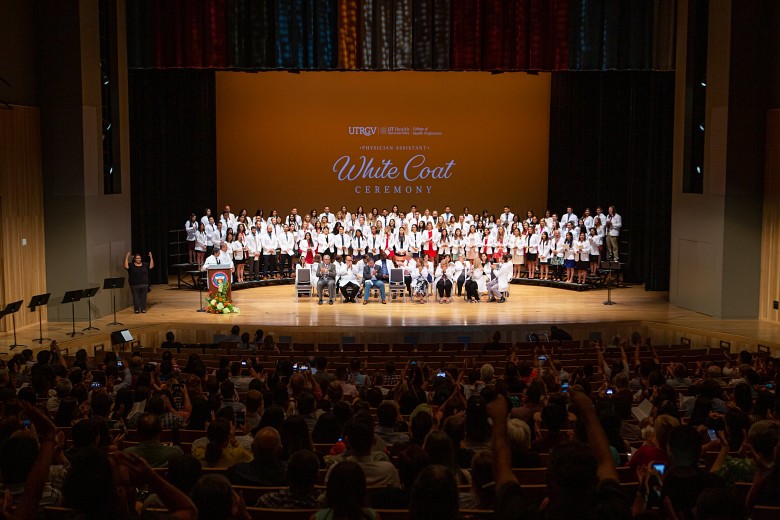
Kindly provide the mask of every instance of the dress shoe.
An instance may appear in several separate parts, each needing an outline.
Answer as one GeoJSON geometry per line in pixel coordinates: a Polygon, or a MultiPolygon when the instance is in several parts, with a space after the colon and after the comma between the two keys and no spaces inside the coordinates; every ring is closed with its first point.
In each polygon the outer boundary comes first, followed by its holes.
{"type": "Polygon", "coordinates": [[[368,303],[368,301],[367,300],[363,300],[363,305],[367,305],[368,303]]]}
{"type": "Polygon", "coordinates": [[[319,300],[318,303],[318,305],[323,305],[323,301],[321,300],[319,300]]]}
{"type": "Polygon", "coordinates": [[[382,303],[383,304],[387,304],[387,301],[386,300],[382,300],[381,304],[382,303]]]}

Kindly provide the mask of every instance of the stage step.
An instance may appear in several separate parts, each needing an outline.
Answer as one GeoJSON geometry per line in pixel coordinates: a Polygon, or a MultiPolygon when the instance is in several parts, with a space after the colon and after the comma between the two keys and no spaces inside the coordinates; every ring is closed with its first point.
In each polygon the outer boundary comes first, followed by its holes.
{"type": "Polygon", "coordinates": [[[579,292],[591,290],[596,288],[593,284],[582,284],[571,283],[571,284],[560,281],[548,280],[521,278],[513,278],[511,282],[514,284],[525,285],[547,287],[570,290],[579,292]]]}

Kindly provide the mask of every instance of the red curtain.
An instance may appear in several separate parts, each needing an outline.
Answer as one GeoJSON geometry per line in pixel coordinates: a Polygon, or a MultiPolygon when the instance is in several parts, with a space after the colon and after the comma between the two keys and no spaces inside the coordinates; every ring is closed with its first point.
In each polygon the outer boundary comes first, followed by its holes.
{"type": "Polygon", "coordinates": [[[180,0],[159,0],[154,3],[154,37],[155,41],[154,58],[156,68],[200,68],[205,67],[218,68],[227,67],[227,0],[206,0],[202,1],[180,0]]]}

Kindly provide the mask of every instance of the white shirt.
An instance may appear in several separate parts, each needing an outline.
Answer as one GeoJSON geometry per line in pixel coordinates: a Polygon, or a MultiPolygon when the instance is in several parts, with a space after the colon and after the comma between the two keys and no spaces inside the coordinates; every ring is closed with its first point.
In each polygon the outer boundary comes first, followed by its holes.
{"type": "Polygon", "coordinates": [[[578,219],[576,214],[572,213],[571,214],[567,213],[562,216],[562,217],[560,221],[562,229],[563,228],[565,228],[568,222],[572,222],[575,227],[578,223],[578,219]]]}
{"type": "Polygon", "coordinates": [[[349,236],[343,233],[341,233],[335,236],[334,242],[336,247],[337,254],[345,255],[349,254],[349,250],[351,245],[351,240],[349,236]]]}
{"type": "Polygon", "coordinates": [[[226,233],[225,228],[219,229],[219,227],[215,227],[213,232],[211,236],[212,244],[215,249],[219,248],[224,241],[226,237],[226,233]]]}
{"type": "Polygon", "coordinates": [[[248,254],[252,256],[256,256],[259,252],[262,246],[260,242],[260,235],[250,233],[246,235],[245,242],[248,250],[248,254]]]}
{"type": "Polygon", "coordinates": [[[500,220],[501,224],[505,227],[511,227],[514,217],[514,215],[511,211],[507,213],[505,212],[500,215],[500,220]]]}
{"type": "Polygon", "coordinates": [[[538,253],[540,261],[546,261],[551,257],[553,241],[549,239],[546,241],[540,240],[538,246],[538,253]]]}
{"type": "Polygon", "coordinates": [[[361,256],[365,254],[365,251],[368,245],[367,239],[361,234],[361,236],[357,236],[351,239],[352,248],[354,253],[361,256]]]}
{"type": "Polygon", "coordinates": [[[359,270],[357,266],[353,264],[351,267],[348,267],[346,262],[339,267],[337,267],[337,274],[339,277],[339,286],[342,287],[346,285],[351,282],[359,285],[359,270]]]}
{"type": "Polygon", "coordinates": [[[525,245],[528,253],[533,254],[538,254],[538,247],[540,239],[540,236],[536,234],[526,236],[525,245]]]}
{"type": "Polygon", "coordinates": [[[205,261],[203,265],[202,270],[212,267],[216,267],[233,268],[233,262],[229,255],[230,251],[226,252],[222,252],[219,256],[213,255],[209,256],[205,261]]]}
{"type": "Polygon", "coordinates": [[[192,223],[189,219],[185,224],[185,228],[187,232],[186,241],[195,241],[196,239],[195,235],[198,231],[199,225],[198,221],[192,223]]]}
{"type": "Polygon", "coordinates": [[[273,232],[269,235],[268,231],[265,231],[261,236],[261,243],[262,251],[263,255],[275,255],[278,245],[278,241],[276,237],[273,232]]]}
{"type": "Polygon", "coordinates": [[[233,255],[236,260],[244,260],[244,250],[245,244],[237,240],[232,243],[232,249],[233,255]]]}
{"type": "Polygon", "coordinates": [[[201,252],[205,251],[207,239],[206,233],[198,231],[195,235],[195,250],[201,252]]]}
{"type": "Polygon", "coordinates": [[[576,259],[582,261],[589,261],[590,245],[587,240],[583,241],[576,240],[574,244],[574,247],[576,251],[576,259]]]}
{"type": "Polygon", "coordinates": [[[610,236],[619,236],[622,225],[622,219],[619,214],[615,213],[615,214],[611,216],[607,216],[607,225],[609,230],[608,232],[610,236]]]}
{"type": "Polygon", "coordinates": [[[603,239],[600,235],[596,234],[595,236],[589,236],[588,241],[590,245],[590,255],[595,255],[593,256],[599,255],[599,247],[602,243],[603,239]]]}

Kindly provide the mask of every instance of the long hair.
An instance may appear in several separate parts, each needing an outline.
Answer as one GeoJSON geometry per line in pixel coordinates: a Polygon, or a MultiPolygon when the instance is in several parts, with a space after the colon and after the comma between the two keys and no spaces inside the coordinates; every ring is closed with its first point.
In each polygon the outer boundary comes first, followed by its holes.
{"type": "Polygon", "coordinates": [[[208,444],[205,449],[205,459],[209,466],[214,467],[219,461],[222,455],[224,447],[228,441],[230,434],[230,425],[228,421],[224,419],[219,419],[209,424],[207,431],[208,444]]]}
{"type": "Polygon", "coordinates": [[[363,506],[366,495],[366,479],[362,468],[356,463],[349,461],[338,463],[331,471],[326,488],[326,504],[332,509],[334,520],[360,520],[364,518],[363,506]]]}

